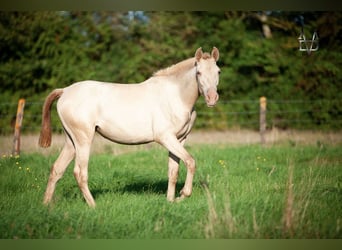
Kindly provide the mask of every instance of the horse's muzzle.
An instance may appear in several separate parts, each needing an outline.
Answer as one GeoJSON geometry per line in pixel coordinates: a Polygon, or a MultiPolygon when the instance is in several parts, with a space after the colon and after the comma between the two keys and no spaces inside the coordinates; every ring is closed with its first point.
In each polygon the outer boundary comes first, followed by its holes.
{"type": "Polygon", "coordinates": [[[206,96],[205,97],[206,102],[208,107],[212,107],[215,106],[219,98],[219,96],[216,90],[214,89],[209,89],[207,92],[206,96]]]}

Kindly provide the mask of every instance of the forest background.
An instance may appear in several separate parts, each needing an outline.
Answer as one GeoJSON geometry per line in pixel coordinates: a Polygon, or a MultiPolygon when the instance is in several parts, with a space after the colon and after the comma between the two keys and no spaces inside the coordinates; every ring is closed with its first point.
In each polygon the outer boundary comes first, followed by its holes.
{"type": "MultiPolygon", "coordinates": [[[[111,12],[40,11],[38,12],[0,12],[0,135],[13,132],[13,123],[19,98],[25,98],[26,102],[23,126],[24,132],[36,132],[39,128],[42,103],[47,94],[53,89],[67,86],[75,82],[90,79],[109,82],[129,83],[140,82],[148,78],[156,71],[193,56],[196,49],[201,46],[204,51],[210,51],[214,45],[220,49],[220,59],[218,63],[221,69],[219,90],[220,102],[214,109],[208,109],[202,100],[195,106],[199,114],[196,128],[226,129],[231,128],[258,128],[258,101],[261,96],[266,96],[268,100],[267,127],[306,129],[336,130],[342,127],[342,89],[341,85],[342,49],[342,12],[314,12],[258,11],[248,12],[231,11],[213,12],[145,12],[141,11],[111,12]],[[319,37],[319,50],[310,54],[299,51],[298,38],[301,32],[301,20],[304,20],[304,32],[308,40],[312,34],[316,30],[319,37]]],[[[53,120],[58,122],[55,114],[53,120]]]]}

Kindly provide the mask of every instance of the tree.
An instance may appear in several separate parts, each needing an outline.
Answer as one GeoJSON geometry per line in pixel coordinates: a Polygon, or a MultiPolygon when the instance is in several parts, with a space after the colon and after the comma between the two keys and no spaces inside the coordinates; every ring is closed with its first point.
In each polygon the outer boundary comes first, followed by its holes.
{"type": "MultiPolygon", "coordinates": [[[[342,122],[337,119],[342,113],[340,83],[342,79],[340,71],[342,61],[341,40],[341,26],[342,14],[338,12],[286,12],[282,11],[262,12],[222,11],[212,12],[70,12],[39,11],[41,12],[0,12],[0,97],[2,103],[16,103],[21,96],[28,99],[25,114],[32,114],[32,118],[23,121],[32,124],[40,124],[40,116],[34,115],[40,113],[41,106],[29,104],[42,101],[48,92],[57,87],[64,87],[74,82],[89,79],[112,82],[140,82],[151,76],[155,71],[192,56],[199,46],[209,52],[213,46],[218,47],[221,55],[218,63],[221,68],[219,91],[221,100],[257,100],[263,95],[275,100],[301,100],[308,103],[318,100],[329,100],[301,107],[308,111],[301,115],[309,121],[305,126],[310,128],[317,125],[321,129],[323,123],[334,129],[340,127],[342,122]],[[301,28],[295,21],[300,16],[304,16],[304,31],[308,37],[316,30],[319,36],[320,49],[310,55],[298,51],[298,39],[301,28]]],[[[255,103],[238,102],[234,103],[220,102],[213,115],[207,112],[198,119],[197,126],[207,126],[224,128],[244,124],[249,127],[252,120],[258,120],[255,116],[255,103]],[[226,118],[226,112],[244,113],[249,115],[232,115],[226,118]]],[[[284,113],[288,109],[300,109],[287,103],[272,102],[270,108],[278,112],[269,113],[270,122],[301,119],[297,113],[284,113]]],[[[0,105],[1,127],[8,127],[12,118],[9,114],[16,113],[4,105],[0,105]]],[[[197,108],[200,112],[206,106],[199,104],[197,108]]],[[[285,127],[290,125],[282,123],[275,125],[285,127]]]]}

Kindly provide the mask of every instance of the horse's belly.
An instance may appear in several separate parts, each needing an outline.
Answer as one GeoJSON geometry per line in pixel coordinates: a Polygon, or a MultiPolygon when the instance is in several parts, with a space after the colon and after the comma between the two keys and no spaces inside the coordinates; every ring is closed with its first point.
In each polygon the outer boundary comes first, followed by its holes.
{"type": "Polygon", "coordinates": [[[97,132],[108,139],[115,142],[125,144],[140,144],[147,143],[153,141],[153,135],[151,131],[151,127],[148,123],[144,125],[144,122],[129,122],[123,123],[116,121],[108,123],[100,123],[96,126],[97,128],[97,132]]]}

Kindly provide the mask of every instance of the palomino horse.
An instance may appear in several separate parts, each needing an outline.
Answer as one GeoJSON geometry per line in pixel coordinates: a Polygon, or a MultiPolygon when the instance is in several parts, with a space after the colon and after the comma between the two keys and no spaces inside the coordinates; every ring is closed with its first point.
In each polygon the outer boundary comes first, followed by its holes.
{"type": "Polygon", "coordinates": [[[216,63],[219,58],[219,50],[214,47],[211,53],[203,53],[201,48],[197,49],[194,57],[180,62],[168,68],[160,70],[147,80],[138,84],[115,84],[99,82],[90,80],[76,83],[62,89],[55,89],[47,97],[43,106],[42,119],[42,125],[39,143],[41,147],[49,147],[51,143],[51,122],[50,115],[52,103],[59,98],[57,105],[57,110],[65,131],[66,139],[65,144],[58,158],[52,166],[43,202],[47,204],[51,201],[57,181],[61,178],[70,162],[75,158],[74,175],[88,205],[94,208],[95,202],[88,188],[88,163],[91,145],[95,132],[114,142],[125,144],[140,144],[152,142],[156,142],[162,145],[169,151],[167,200],[175,201],[175,191],[180,159],[184,162],[187,169],[186,181],[178,199],[182,199],[191,195],[193,178],[195,170],[195,161],[183,146],[186,138],[194,123],[196,116],[193,106],[201,93],[205,98],[206,104],[210,107],[214,106],[218,99],[217,88],[220,70],[216,63]]]}

